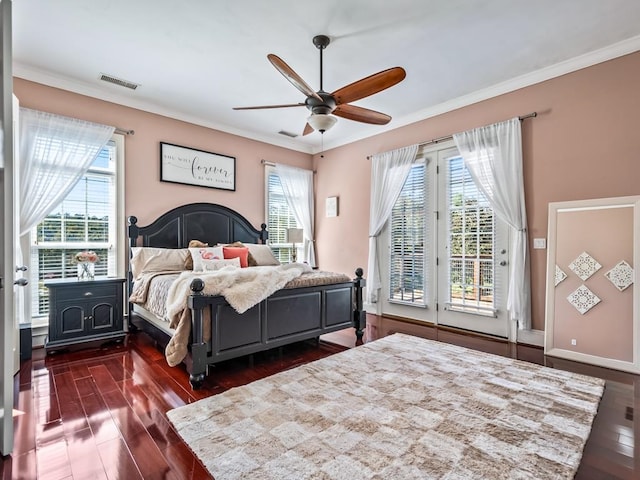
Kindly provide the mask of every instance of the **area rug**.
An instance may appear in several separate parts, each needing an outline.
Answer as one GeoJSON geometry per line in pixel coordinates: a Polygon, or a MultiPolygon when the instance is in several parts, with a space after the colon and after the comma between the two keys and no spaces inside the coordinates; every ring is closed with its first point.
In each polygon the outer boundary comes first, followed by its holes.
{"type": "Polygon", "coordinates": [[[180,435],[217,480],[242,479],[346,479],[573,479],[605,386],[603,380],[402,334],[395,334],[378,340],[169,411],[167,415],[180,435]]]}

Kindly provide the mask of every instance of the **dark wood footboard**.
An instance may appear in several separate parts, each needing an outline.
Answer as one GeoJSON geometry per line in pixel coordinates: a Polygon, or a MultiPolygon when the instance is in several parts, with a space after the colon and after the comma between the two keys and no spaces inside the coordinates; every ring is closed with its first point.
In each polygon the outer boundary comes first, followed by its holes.
{"type": "Polygon", "coordinates": [[[191,284],[192,293],[188,300],[192,321],[192,338],[190,360],[186,362],[192,388],[199,389],[206,376],[208,366],[226,360],[313,338],[345,328],[354,327],[357,338],[361,341],[364,332],[365,320],[361,291],[366,284],[362,269],[357,269],[355,279],[349,282],[327,285],[280,290],[247,311],[240,315],[229,306],[222,296],[203,296],[204,281],[195,278],[191,284]],[[204,321],[207,314],[211,319],[211,339],[208,343],[204,338],[204,321]]]}

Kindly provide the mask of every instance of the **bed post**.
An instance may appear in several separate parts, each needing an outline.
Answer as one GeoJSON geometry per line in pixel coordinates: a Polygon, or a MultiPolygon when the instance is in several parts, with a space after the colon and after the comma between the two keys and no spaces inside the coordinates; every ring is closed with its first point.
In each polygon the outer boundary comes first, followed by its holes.
{"type": "Polygon", "coordinates": [[[128,216],[128,223],[129,251],[128,253],[129,259],[127,266],[127,305],[128,305],[127,309],[128,331],[133,332],[137,331],[137,327],[132,322],[132,315],[133,305],[128,300],[132,292],[133,284],[133,275],[131,269],[132,247],[136,246],[139,233],[139,229],[137,225],[138,218],[134,216],[128,216]]]}
{"type": "Polygon", "coordinates": [[[262,244],[266,244],[268,239],[268,235],[267,226],[265,223],[262,223],[261,226],[260,236],[260,240],[262,244]]]}
{"type": "Polygon", "coordinates": [[[207,346],[204,342],[203,317],[203,309],[206,304],[203,293],[204,285],[204,281],[198,278],[194,278],[190,285],[191,291],[191,295],[188,300],[188,305],[191,310],[192,331],[191,358],[192,360],[191,364],[189,381],[193,389],[195,390],[201,387],[206,375],[207,361],[207,346]]]}
{"type": "Polygon", "coordinates": [[[366,281],[363,277],[363,268],[357,268],[355,272],[356,277],[353,281],[355,289],[355,309],[353,313],[353,321],[356,332],[357,341],[362,341],[365,325],[366,327],[366,312],[363,306],[363,289],[366,285],[366,281]]]}

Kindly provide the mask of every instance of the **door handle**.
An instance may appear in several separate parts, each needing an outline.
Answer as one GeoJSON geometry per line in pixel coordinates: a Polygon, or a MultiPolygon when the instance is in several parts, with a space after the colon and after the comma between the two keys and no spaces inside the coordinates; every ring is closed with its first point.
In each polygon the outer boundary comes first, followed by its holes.
{"type": "Polygon", "coordinates": [[[23,286],[23,287],[27,285],[29,283],[27,279],[23,278],[20,278],[14,281],[14,285],[23,286]]]}
{"type": "Polygon", "coordinates": [[[503,260],[499,262],[500,267],[501,266],[505,266],[507,265],[507,261],[505,260],[503,260]]]}
{"type": "Polygon", "coordinates": [[[28,267],[23,265],[24,266],[16,266],[15,271],[17,272],[21,271],[24,272],[28,270],[28,267]]]}

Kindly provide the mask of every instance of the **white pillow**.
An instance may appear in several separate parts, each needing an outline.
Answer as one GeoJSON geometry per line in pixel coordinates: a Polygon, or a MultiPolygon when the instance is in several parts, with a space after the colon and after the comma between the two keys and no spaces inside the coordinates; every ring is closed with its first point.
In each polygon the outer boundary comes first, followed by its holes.
{"type": "Polygon", "coordinates": [[[184,263],[188,253],[188,249],[176,249],[149,247],[131,247],[132,256],[130,262],[132,274],[134,279],[138,279],[141,274],[146,272],[169,271],[179,271],[184,270],[184,263]]]}
{"type": "Polygon", "coordinates": [[[230,266],[234,267],[241,268],[240,257],[234,257],[236,258],[224,259],[202,260],[203,266],[205,272],[210,271],[215,271],[230,266]]]}
{"type": "Polygon", "coordinates": [[[279,261],[274,255],[269,245],[261,244],[245,244],[245,246],[249,248],[249,252],[255,260],[258,266],[274,266],[281,265],[279,261]]]}
{"type": "Polygon", "coordinates": [[[222,247],[197,247],[195,248],[189,248],[188,250],[192,256],[193,262],[193,271],[204,271],[204,261],[209,260],[220,260],[224,259],[222,247]]]}

